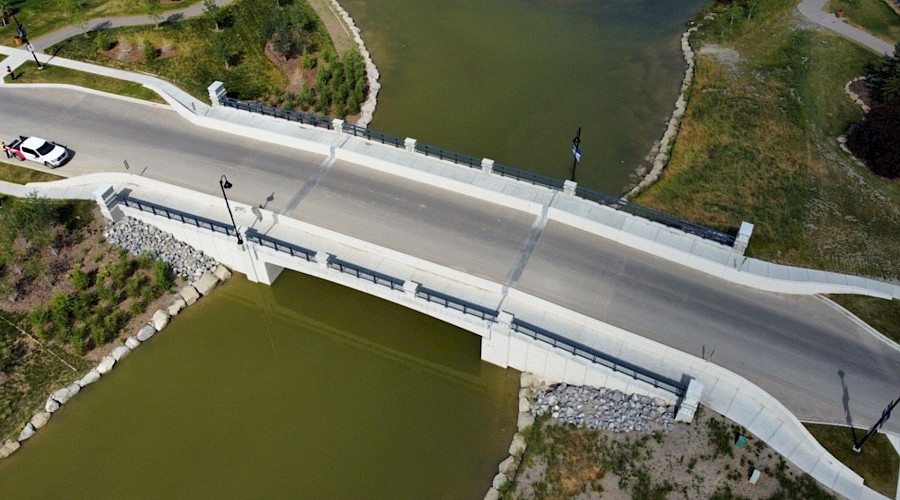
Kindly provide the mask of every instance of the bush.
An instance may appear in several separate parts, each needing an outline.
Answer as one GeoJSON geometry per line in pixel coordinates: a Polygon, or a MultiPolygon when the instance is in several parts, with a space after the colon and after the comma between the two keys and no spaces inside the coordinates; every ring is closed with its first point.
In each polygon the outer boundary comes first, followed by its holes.
{"type": "Polygon", "coordinates": [[[861,159],[873,173],[893,179],[900,177],[900,98],[872,108],[862,122],[848,134],[847,145],[856,157],[861,159]]]}
{"type": "Polygon", "coordinates": [[[135,298],[141,295],[142,290],[146,284],[144,275],[133,275],[128,281],[125,288],[127,293],[128,297],[135,298]]]}
{"type": "Polygon", "coordinates": [[[94,40],[98,50],[101,51],[107,51],[111,49],[113,45],[113,43],[108,36],[103,30],[99,30],[96,34],[94,40]]]}
{"type": "Polygon", "coordinates": [[[153,274],[154,286],[162,290],[169,290],[174,285],[173,276],[170,266],[164,261],[158,260],[153,263],[153,274]]]}
{"type": "Polygon", "coordinates": [[[82,271],[80,267],[76,267],[72,272],[70,279],[77,290],[82,291],[86,290],[92,286],[92,276],[89,274],[82,271]]]}
{"type": "Polygon", "coordinates": [[[54,324],[57,329],[64,328],[68,326],[70,322],[73,310],[73,302],[71,297],[63,292],[57,291],[50,300],[50,316],[54,324]]]}
{"type": "Polygon", "coordinates": [[[150,62],[154,61],[157,57],[157,50],[153,44],[149,41],[145,40],[142,47],[143,53],[143,57],[146,62],[150,62]]]}
{"type": "Polygon", "coordinates": [[[308,50],[305,50],[301,59],[301,64],[302,68],[307,69],[312,69],[316,67],[317,63],[317,58],[312,55],[308,50]]]}
{"type": "Polygon", "coordinates": [[[872,97],[876,104],[884,104],[896,100],[900,100],[900,41],[895,45],[895,51],[893,56],[887,56],[879,63],[869,68],[868,85],[872,92],[872,97]]]}

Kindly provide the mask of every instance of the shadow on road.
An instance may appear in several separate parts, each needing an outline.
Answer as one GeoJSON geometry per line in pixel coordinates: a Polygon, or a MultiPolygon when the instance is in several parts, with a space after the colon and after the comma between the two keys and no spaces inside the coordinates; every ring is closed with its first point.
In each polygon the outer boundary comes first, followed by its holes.
{"type": "Polygon", "coordinates": [[[848,387],[845,380],[845,372],[842,370],[838,370],[837,374],[840,377],[843,391],[842,402],[845,413],[846,421],[852,436],[854,447],[858,444],[856,435],[849,407],[850,396],[848,387]]]}

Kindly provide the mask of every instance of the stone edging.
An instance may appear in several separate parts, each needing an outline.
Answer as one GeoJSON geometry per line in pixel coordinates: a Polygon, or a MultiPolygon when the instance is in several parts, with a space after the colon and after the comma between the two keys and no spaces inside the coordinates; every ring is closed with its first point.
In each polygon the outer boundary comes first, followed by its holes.
{"type": "Polygon", "coordinates": [[[526,449],[526,443],[523,432],[534,424],[535,418],[531,413],[531,407],[535,392],[543,382],[529,372],[522,372],[520,379],[520,386],[518,404],[517,431],[514,435],[509,448],[509,456],[498,465],[498,473],[494,476],[491,487],[485,495],[485,500],[497,500],[499,496],[499,490],[514,477],[517,470],[520,465],[526,449]]]}
{"type": "Polygon", "coordinates": [[[53,413],[57,411],[83,388],[99,380],[132,351],[167,326],[169,320],[186,307],[196,302],[200,297],[208,295],[220,281],[224,282],[231,277],[231,272],[221,264],[212,272],[205,272],[192,283],[184,287],[166,310],[159,309],[154,314],[151,321],[125,340],[124,344],[119,344],[81,379],[51,393],[44,406],[44,410],[37,412],[24,427],[16,439],[4,442],[0,449],[0,460],[4,459],[20,448],[22,443],[34,435],[36,431],[47,424],[53,413]]]}
{"type": "Polygon", "coordinates": [[[359,48],[360,54],[363,58],[365,65],[369,91],[365,101],[361,105],[361,116],[356,124],[361,127],[367,127],[373,118],[377,103],[377,95],[381,87],[378,81],[380,74],[371,57],[360,35],[361,31],[357,26],[347,11],[339,4],[337,0],[330,0],[331,4],[336,10],[352,32],[353,37],[359,48]]]}
{"type": "Polygon", "coordinates": [[[660,141],[651,150],[648,157],[654,156],[652,168],[637,185],[621,198],[628,200],[638,194],[657,181],[662,172],[666,166],[679,129],[680,122],[686,111],[686,93],[692,83],[694,71],[694,52],[689,42],[690,34],[696,31],[699,27],[692,27],[681,36],[681,47],[687,67],[679,95],[676,101],[675,107],[665,132],[660,141]]]}
{"type": "Polygon", "coordinates": [[[852,100],[858,105],[860,106],[863,112],[867,113],[870,111],[870,107],[865,104],[858,95],[850,89],[851,85],[856,82],[865,80],[868,78],[865,76],[861,76],[853,79],[846,83],[844,87],[844,93],[852,100]]]}

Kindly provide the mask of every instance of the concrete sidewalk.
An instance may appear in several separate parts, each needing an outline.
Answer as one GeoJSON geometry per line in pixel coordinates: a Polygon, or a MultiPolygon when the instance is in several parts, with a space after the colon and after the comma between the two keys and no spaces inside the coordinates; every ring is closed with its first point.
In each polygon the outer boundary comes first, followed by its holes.
{"type": "Polygon", "coordinates": [[[834,15],[823,10],[827,0],[803,0],[797,7],[800,12],[809,20],[865,46],[875,51],[881,55],[893,56],[894,52],[894,46],[887,42],[865,31],[846,23],[845,19],[839,18],[834,15]]]}

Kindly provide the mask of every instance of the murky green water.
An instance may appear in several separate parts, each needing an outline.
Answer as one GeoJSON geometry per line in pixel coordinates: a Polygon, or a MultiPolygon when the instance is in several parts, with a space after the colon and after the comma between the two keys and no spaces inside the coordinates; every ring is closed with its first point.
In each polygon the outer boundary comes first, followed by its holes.
{"type": "Polygon", "coordinates": [[[176,318],[170,326],[124,360],[121,366],[77,396],[11,458],[0,462],[0,498],[385,498],[479,498],[484,495],[514,432],[519,373],[480,362],[479,337],[409,310],[333,284],[286,271],[271,288],[252,284],[239,276],[176,318]]]}
{"type": "Polygon", "coordinates": [[[685,23],[708,1],[691,0],[341,0],[360,28],[381,74],[382,89],[371,128],[416,139],[448,149],[561,178],[568,178],[572,167],[571,141],[581,125],[583,158],[576,177],[581,184],[619,195],[629,176],[665,129],[664,122],[672,112],[685,67],[678,42],[685,23]]]}

